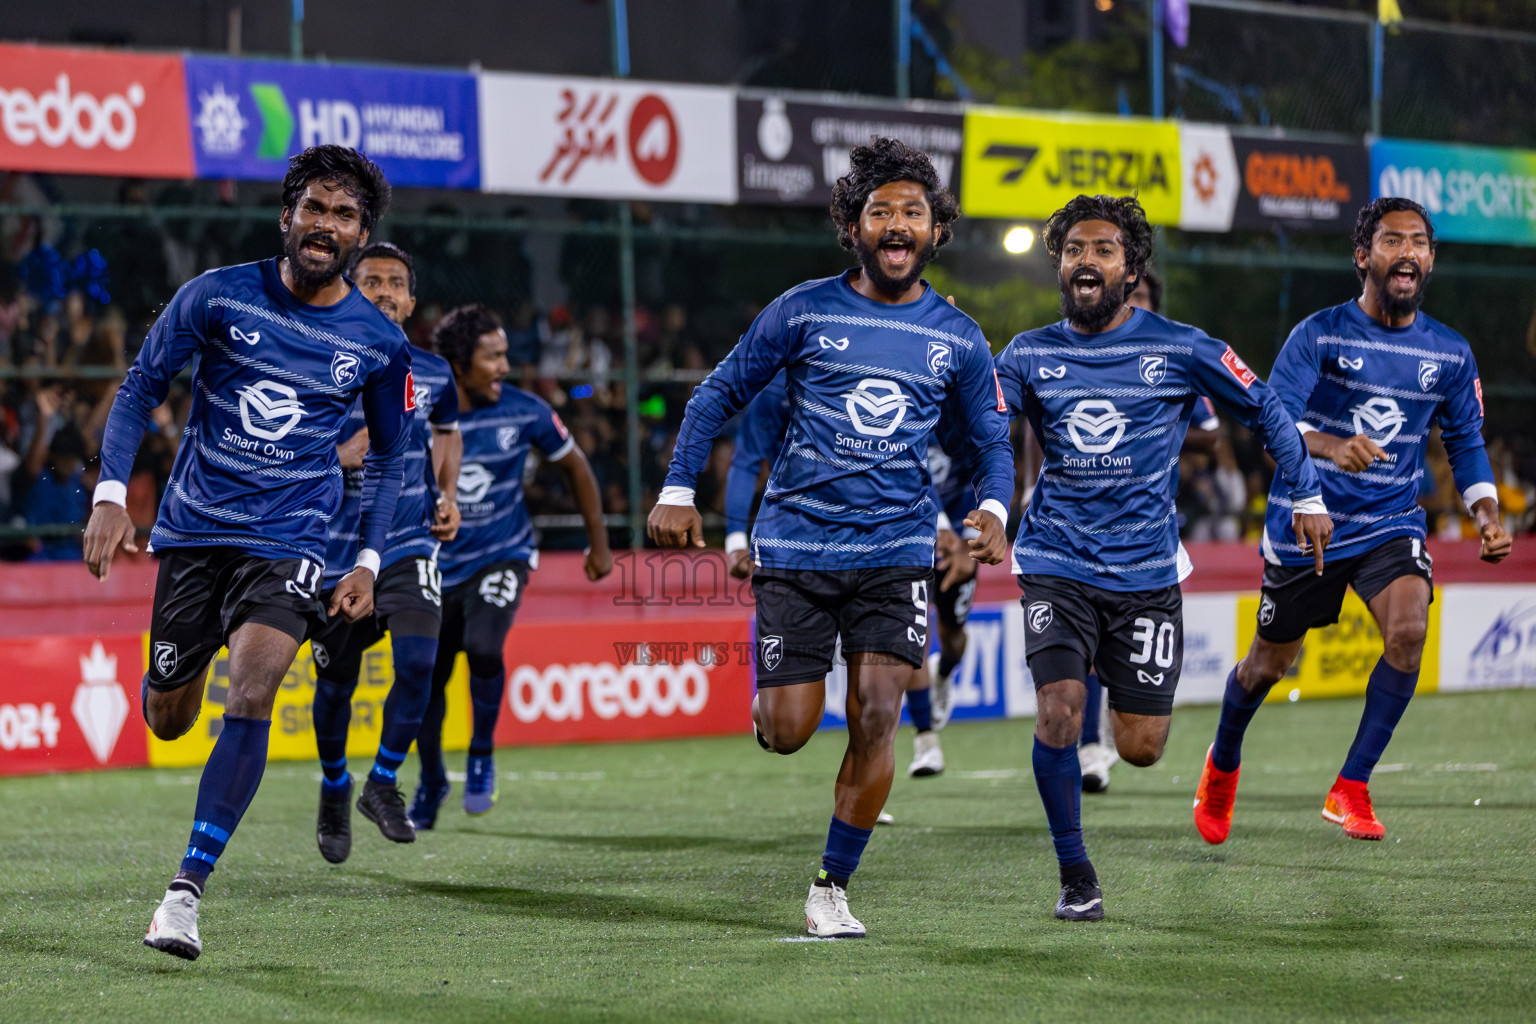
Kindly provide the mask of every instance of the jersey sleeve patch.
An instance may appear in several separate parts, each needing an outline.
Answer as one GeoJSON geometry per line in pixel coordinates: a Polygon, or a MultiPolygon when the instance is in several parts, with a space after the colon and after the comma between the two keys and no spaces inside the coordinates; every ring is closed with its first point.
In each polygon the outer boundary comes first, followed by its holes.
{"type": "Polygon", "coordinates": [[[1481,384],[1480,377],[1474,377],[1474,388],[1479,407],[1479,416],[1485,416],[1484,406],[1483,391],[1481,384]]]}
{"type": "Polygon", "coordinates": [[[1221,363],[1244,388],[1248,389],[1257,380],[1257,376],[1235,352],[1229,345],[1221,357],[1221,363]]]}
{"type": "Polygon", "coordinates": [[[550,414],[552,422],[562,439],[569,439],[569,432],[558,413],[552,410],[550,414]]]}
{"type": "Polygon", "coordinates": [[[997,402],[996,410],[1000,413],[1007,414],[1009,410],[1001,386],[995,367],[993,371],[997,402]]]}
{"type": "Polygon", "coordinates": [[[415,411],[417,407],[413,373],[408,371],[405,383],[404,392],[404,411],[409,412],[415,411]]]}

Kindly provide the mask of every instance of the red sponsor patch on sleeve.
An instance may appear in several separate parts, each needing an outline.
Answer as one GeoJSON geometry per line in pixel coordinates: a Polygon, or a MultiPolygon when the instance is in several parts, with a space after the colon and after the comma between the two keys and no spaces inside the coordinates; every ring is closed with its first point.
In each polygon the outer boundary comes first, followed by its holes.
{"type": "Polygon", "coordinates": [[[1249,388],[1257,379],[1256,375],[1236,353],[1229,345],[1221,358],[1221,362],[1245,389],[1249,388]]]}
{"type": "Polygon", "coordinates": [[[1481,384],[1480,377],[1474,377],[1474,384],[1475,392],[1479,406],[1479,412],[1480,416],[1485,416],[1484,407],[1483,392],[1481,384]]]}
{"type": "Polygon", "coordinates": [[[416,409],[416,405],[413,372],[408,371],[404,391],[404,411],[411,412],[416,409]]]}
{"type": "Polygon", "coordinates": [[[997,412],[1005,414],[1009,411],[1000,385],[1000,381],[994,368],[993,372],[997,401],[997,412]]]}
{"type": "Polygon", "coordinates": [[[569,438],[569,433],[558,413],[551,410],[551,420],[563,440],[569,438]]]}

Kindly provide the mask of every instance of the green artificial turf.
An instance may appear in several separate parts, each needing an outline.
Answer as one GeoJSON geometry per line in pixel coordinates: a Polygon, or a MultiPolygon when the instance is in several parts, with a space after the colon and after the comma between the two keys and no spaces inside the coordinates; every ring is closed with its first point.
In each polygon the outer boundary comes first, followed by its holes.
{"type": "MultiPolygon", "coordinates": [[[[408,847],[389,844],[359,815],[352,859],[338,868],[323,863],[312,840],[319,777],[312,765],[274,764],[213,879],[202,909],[203,958],[189,964],[141,946],[142,934],[186,843],[198,772],[146,770],[0,780],[0,1020],[171,1022],[433,1020],[1059,1021],[1533,1020],[1536,1005],[1536,691],[1419,698],[1412,706],[1372,786],[1386,841],[1350,841],[1318,814],[1357,723],[1358,699],[1266,706],[1251,729],[1232,839],[1221,848],[1204,845],[1189,819],[1195,781],[1216,721],[1215,709],[1179,709],[1165,760],[1149,770],[1115,766],[1109,793],[1084,796],[1087,842],[1104,886],[1108,921],[1092,925],[1055,922],[1056,869],[1029,766],[1031,721],[954,725],[942,735],[950,770],[938,779],[898,779],[888,806],[898,824],[877,831],[851,889],[852,906],[871,932],[865,941],[800,942],[803,900],[825,836],[842,736],[826,732],[790,759],[761,753],[749,738],[499,751],[501,801],[490,815],[470,820],[450,802],[439,828],[408,847]]],[[[903,729],[897,753],[904,769],[912,734],[903,729]]]]}

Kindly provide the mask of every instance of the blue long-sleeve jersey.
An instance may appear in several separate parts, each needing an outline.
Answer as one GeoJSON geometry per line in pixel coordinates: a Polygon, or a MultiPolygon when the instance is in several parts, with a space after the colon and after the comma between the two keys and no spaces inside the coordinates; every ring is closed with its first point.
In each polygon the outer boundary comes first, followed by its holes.
{"type": "Polygon", "coordinates": [[[725,513],[728,534],[743,533],[750,527],[751,508],[762,462],[774,460],[784,443],[792,410],[782,371],[748,405],[741,417],[732,458],[728,471],[725,492],[725,513]]]}
{"type": "Polygon", "coordinates": [[[537,568],[537,553],[533,529],[524,499],[523,476],[525,463],[531,449],[536,446],[550,462],[564,458],[576,445],[560,418],[541,398],[504,383],[497,403],[461,410],[460,423],[464,449],[457,495],[462,520],[456,539],[444,545],[438,557],[445,590],[469,581],[481,569],[495,562],[513,560],[527,561],[537,568]]]}
{"type": "MultiPolygon", "coordinates": [[[[1480,380],[1469,344],[1456,332],[1420,311],[1411,325],[1395,329],[1368,317],[1353,300],[1309,316],[1294,329],[1277,359],[1270,381],[1290,417],[1304,430],[1316,430],[1343,437],[1366,434],[1388,454],[1360,473],[1348,473],[1327,459],[1313,459],[1336,530],[1324,556],[1332,560],[1360,554],[1397,535],[1425,537],[1426,517],[1416,502],[1430,430],[1438,422],[1457,485],[1467,503],[1497,494],[1482,437],[1483,409],[1480,380]]],[[[1312,564],[1295,541],[1289,497],[1278,487],[1270,492],[1263,549],[1267,560],[1283,564],[1312,564]]]]}
{"type": "Polygon", "coordinates": [[[1006,508],[1012,490],[1012,457],[989,348],[977,324],[929,288],[914,302],[890,306],[861,296],[843,275],[802,284],[771,302],[732,351],[690,398],[665,484],[692,489],[724,422],[747,404],[783,369],[792,409],[788,432],[775,462],[751,538],[755,562],[764,567],[836,569],[932,565],[935,517],[927,463],[927,439],[942,416],[960,424],[982,470],[977,491],[1006,508]]]}
{"type": "Polygon", "coordinates": [[[997,358],[998,376],[1011,413],[1028,417],[1042,445],[1044,460],[1034,494],[1019,527],[1014,550],[1015,572],[1063,576],[1115,591],[1156,590],[1178,582],[1176,494],[1178,453],[1198,395],[1211,396],[1257,434],[1274,457],[1293,498],[1317,497],[1321,487],[1294,422],[1273,392],[1224,344],[1195,329],[1137,308],[1123,326],[1098,334],[1082,334],[1063,322],[1019,334],[997,358]]]}
{"type": "Polygon", "coordinates": [[[409,346],[401,330],[354,288],[342,301],[324,308],[304,304],[282,283],[275,260],[211,270],[183,286],[154,325],[116,396],[104,433],[99,497],[126,483],[151,412],[166,399],[172,378],[194,358],[191,413],[150,540],[155,549],[215,545],[232,547],[266,558],[302,557],[323,565],[328,525],[341,503],[342,476],[335,448],[352,402],[360,395],[373,443],[361,513],[362,546],[381,552],[399,493],[401,456],[407,441],[413,395],[409,346]]]}
{"type": "MultiPolygon", "coordinates": [[[[431,459],[432,429],[458,429],[458,394],[449,364],[442,357],[413,346],[411,352],[415,404],[410,441],[402,455],[402,484],[394,516],[386,537],[380,570],[407,558],[432,557],[440,545],[430,534],[438,492],[431,459]]],[[[331,587],[354,566],[359,546],[360,515],[365,473],[360,467],[343,471],[343,497],[340,510],[330,524],[326,555],[325,587],[331,587]]],[[[343,442],[366,427],[361,400],[355,402],[339,435],[343,442]]]]}

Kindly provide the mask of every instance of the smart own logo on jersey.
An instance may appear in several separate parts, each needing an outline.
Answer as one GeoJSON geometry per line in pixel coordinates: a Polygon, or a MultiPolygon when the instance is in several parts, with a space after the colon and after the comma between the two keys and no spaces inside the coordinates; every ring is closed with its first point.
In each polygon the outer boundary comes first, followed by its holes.
{"type": "Polygon", "coordinates": [[[1113,403],[1106,399],[1087,399],[1079,402],[1075,408],[1066,414],[1062,421],[1074,446],[1084,454],[1101,454],[1111,452],[1121,440],[1130,421],[1129,417],[1118,411],[1113,403]]]}
{"type": "Polygon", "coordinates": [[[282,440],[308,413],[292,387],[269,380],[239,388],[240,412],[243,428],[250,436],[270,441],[282,440]]]}
{"type": "Polygon", "coordinates": [[[1351,409],[1354,428],[1357,434],[1365,434],[1379,445],[1388,444],[1396,437],[1407,421],[1407,417],[1393,398],[1379,396],[1351,409]]]}
{"type": "Polygon", "coordinates": [[[912,403],[904,394],[899,385],[892,381],[874,378],[864,378],[855,389],[840,395],[846,402],[846,409],[855,430],[862,434],[877,437],[888,437],[899,427],[904,418],[906,410],[912,403]],[[890,421],[883,423],[877,421],[887,417],[890,421]]]}
{"type": "Polygon", "coordinates": [[[494,480],[493,474],[480,463],[464,463],[461,468],[457,482],[457,496],[459,501],[473,504],[483,500],[494,480]]]}

